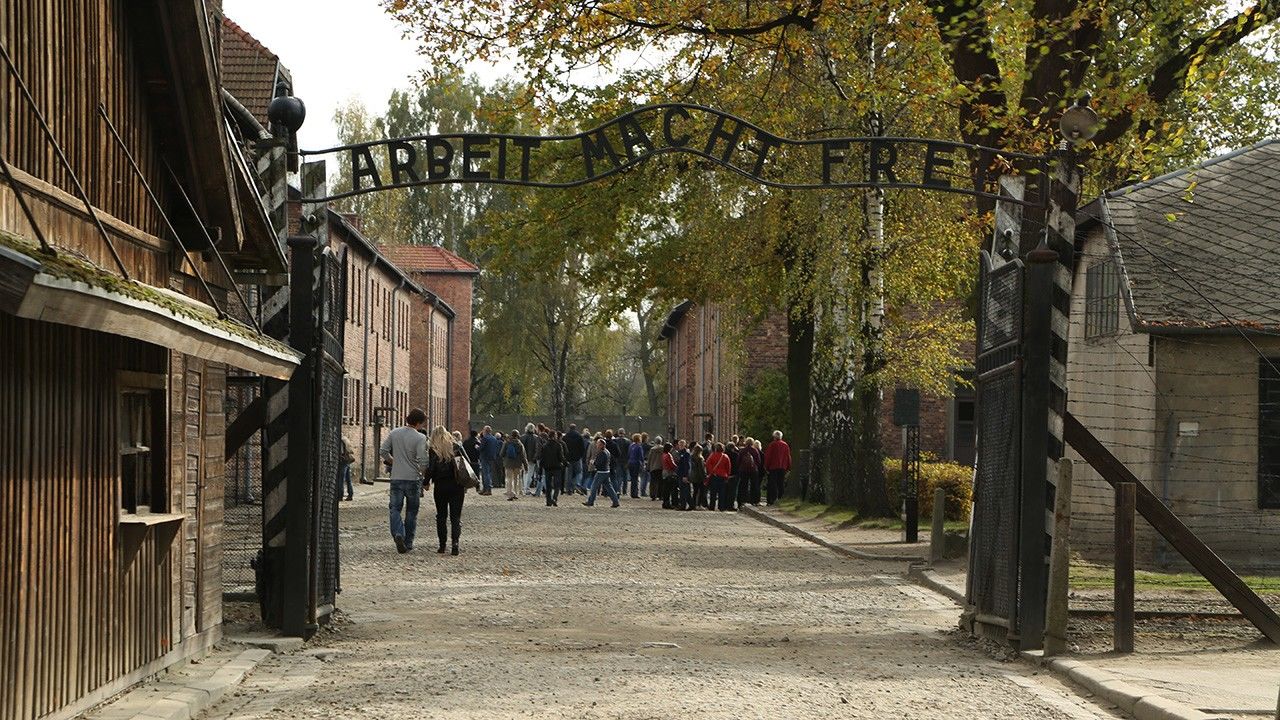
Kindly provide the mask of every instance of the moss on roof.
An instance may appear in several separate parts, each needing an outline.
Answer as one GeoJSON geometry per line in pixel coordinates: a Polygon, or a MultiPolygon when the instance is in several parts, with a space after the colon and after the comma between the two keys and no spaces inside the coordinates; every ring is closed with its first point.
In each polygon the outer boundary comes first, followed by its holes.
{"type": "Polygon", "coordinates": [[[180,316],[249,340],[276,351],[292,355],[298,354],[287,345],[259,333],[252,328],[230,317],[220,318],[213,309],[196,301],[184,302],[151,286],[110,273],[92,262],[77,256],[68,250],[60,248],[56,257],[43,253],[38,245],[25,238],[5,230],[0,230],[0,245],[24,254],[41,264],[40,272],[86,285],[164,308],[175,316],[180,316]]]}

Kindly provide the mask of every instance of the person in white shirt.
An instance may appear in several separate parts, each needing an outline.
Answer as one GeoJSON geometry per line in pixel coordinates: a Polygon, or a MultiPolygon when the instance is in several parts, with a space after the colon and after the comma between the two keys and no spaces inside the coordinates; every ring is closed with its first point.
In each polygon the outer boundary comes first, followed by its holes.
{"type": "Polygon", "coordinates": [[[381,444],[379,454],[384,463],[391,463],[391,483],[389,508],[390,530],[398,552],[403,554],[412,550],[420,499],[423,489],[423,474],[427,464],[427,437],[420,431],[426,420],[425,413],[421,409],[415,408],[407,414],[405,425],[390,432],[381,444]]]}

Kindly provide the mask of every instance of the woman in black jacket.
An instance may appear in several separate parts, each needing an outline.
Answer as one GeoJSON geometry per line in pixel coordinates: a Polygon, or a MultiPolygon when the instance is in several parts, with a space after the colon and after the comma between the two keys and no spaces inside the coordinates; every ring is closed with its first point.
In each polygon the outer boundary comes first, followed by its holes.
{"type": "Polygon", "coordinates": [[[458,555],[461,529],[461,514],[466,488],[456,481],[454,457],[466,457],[463,449],[443,426],[438,426],[432,431],[429,443],[428,464],[424,485],[434,485],[434,499],[437,511],[437,530],[439,542],[438,553],[443,554],[446,550],[446,541],[449,536],[452,540],[452,555],[458,555]],[[447,533],[450,523],[452,527],[451,535],[447,533]]]}

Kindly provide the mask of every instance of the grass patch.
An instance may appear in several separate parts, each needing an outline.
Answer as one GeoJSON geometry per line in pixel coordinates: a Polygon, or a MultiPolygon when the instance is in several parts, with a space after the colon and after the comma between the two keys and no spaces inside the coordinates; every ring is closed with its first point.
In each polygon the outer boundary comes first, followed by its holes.
{"type": "MultiPolygon", "coordinates": [[[[904,523],[900,518],[861,518],[853,507],[807,502],[794,498],[783,498],[776,504],[780,509],[801,519],[810,520],[820,520],[840,528],[857,527],[867,529],[881,529],[902,530],[904,523]]],[[[944,527],[948,530],[967,530],[969,524],[964,521],[946,521],[944,527]]],[[[931,518],[921,516],[917,528],[928,530],[931,526],[931,518]]]]}
{"type": "MultiPolygon", "coordinates": [[[[1135,575],[1135,589],[1151,591],[1168,590],[1200,590],[1217,591],[1206,579],[1197,573],[1168,573],[1152,571],[1136,570],[1135,575]]],[[[1070,587],[1078,589],[1109,589],[1113,587],[1113,568],[1073,560],[1070,569],[1070,587]]],[[[1244,583],[1258,593],[1280,594],[1280,577],[1246,575],[1241,577],[1244,583]]]]}

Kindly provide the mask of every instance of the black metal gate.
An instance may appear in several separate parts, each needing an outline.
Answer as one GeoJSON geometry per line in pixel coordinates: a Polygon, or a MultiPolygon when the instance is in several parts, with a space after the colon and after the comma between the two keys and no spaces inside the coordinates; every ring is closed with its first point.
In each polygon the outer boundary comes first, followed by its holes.
{"type": "Polygon", "coordinates": [[[1016,634],[1019,599],[1019,569],[1018,536],[1020,520],[1021,353],[1024,267],[1021,260],[1002,261],[983,251],[981,261],[981,301],[978,322],[977,375],[977,454],[967,595],[968,615],[981,628],[1003,628],[1006,635],[1016,634]]]}
{"type": "Polygon", "coordinates": [[[322,251],[320,260],[319,337],[315,385],[317,395],[316,410],[317,444],[316,478],[317,484],[314,493],[314,539],[315,589],[317,602],[323,610],[331,609],[340,590],[338,534],[338,512],[341,459],[342,386],[344,374],[344,339],[346,283],[345,264],[345,251],[340,255],[327,248],[322,251]]]}

